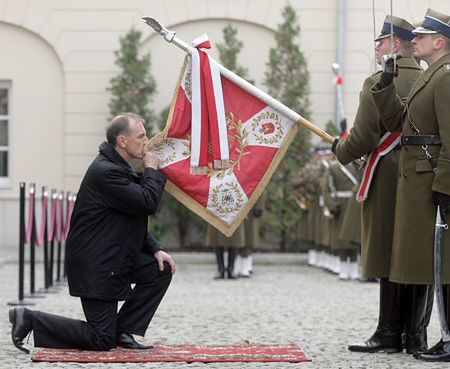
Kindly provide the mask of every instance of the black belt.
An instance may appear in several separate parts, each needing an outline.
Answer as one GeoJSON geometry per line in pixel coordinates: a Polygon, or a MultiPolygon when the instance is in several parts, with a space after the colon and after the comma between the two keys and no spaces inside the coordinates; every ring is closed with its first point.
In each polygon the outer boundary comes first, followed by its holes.
{"type": "Polygon", "coordinates": [[[441,140],[439,135],[402,135],[401,138],[401,145],[439,145],[441,144],[441,140]]]}

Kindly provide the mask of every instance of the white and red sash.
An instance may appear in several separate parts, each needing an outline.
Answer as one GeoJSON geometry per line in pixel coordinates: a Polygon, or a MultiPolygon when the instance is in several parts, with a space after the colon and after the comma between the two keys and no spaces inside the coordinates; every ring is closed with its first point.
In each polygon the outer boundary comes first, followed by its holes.
{"type": "Polygon", "coordinates": [[[390,152],[399,144],[401,132],[386,132],[381,138],[377,148],[372,152],[368,155],[364,172],[362,177],[360,186],[358,191],[356,195],[356,200],[361,203],[367,198],[370,187],[377,165],[382,157],[386,155],[390,152]]]}
{"type": "Polygon", "coordinates": [[[194,48],[192,54],[192,111],[191,115],[192,119],[191,142],[191,174],[206,175],[208,171],[208,148],[210,142],[214,161],[214,167],[217,169],[229,168],[229,149],[227,128],[220,73],[217,63],[204,52],[198,49],[212,47],[206,34],[203,34],[192,42],[194,48]]]}

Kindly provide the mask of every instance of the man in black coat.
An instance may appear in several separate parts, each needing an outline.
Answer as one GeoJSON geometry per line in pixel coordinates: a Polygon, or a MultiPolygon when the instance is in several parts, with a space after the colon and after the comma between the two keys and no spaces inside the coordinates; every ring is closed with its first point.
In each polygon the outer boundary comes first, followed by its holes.
{"type": "Polygon", "coordinates": [[[169,285],[176,266],[171,256],[164,252],[158,242],[147,230],[148,216],[155,213],[163,193],[166,180],[163,174],[157,171],[159,160],[155,154],[146,150],[147,138],[142,118],[132,113],[123,113],[112,119],[106,131],[107,141],[101,144],[99,154],[88,169],[79,189],[66,245],[67,276],[71,295],[80,297],[86,322],[17,307],[9,311],[9,318],[12,325],[12,338],[14,345],[22,351],[29,353],[22,340],[33,330],[35,347],[70,348],[92,350],[109,350],[117,346],[136,349],[152,347],[142,345],[135,341],[133,334],[143,336],[169,285]],[[134,159],[142,159],[144,167],[143,173],[136,172],[128,163],[134,159]],[[122,299],[124,303],[118,313],[118,302],[122,299]]]}

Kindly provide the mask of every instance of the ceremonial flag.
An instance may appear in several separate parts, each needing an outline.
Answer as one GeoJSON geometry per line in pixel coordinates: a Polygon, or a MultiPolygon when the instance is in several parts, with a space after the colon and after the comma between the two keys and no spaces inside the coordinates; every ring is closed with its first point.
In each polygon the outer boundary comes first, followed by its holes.
{"type": "MultiPolygon", "coordinates": [[[[160,157],[160,169],[168,179],[166,190],[183,204],[227,236],[231,236],[258,199],[286,152],[298,129],[296,122],[260,100],[224,76],[220,75],[221,94],[215,91],[214,98],[220,97],[223,101],[224,111],[214,109],[220,115],[217,131],[220,132],[220,119],[225,118],[227,138],[220,138],[219,148],[227,155],[220,158],[227,164],[221,166],[214,148],[214,129],[209,130],[208,140],[202,139],[200,145],[192,142],[193,77],[191,57],[186,57],[175,91],[167,123],[165,129],[150,141],[149,146],[160,157]],[[207,163],[205,172],[192,171],[191,155],[200,151],[207,153],[207,163]],[[224,141],[228,147],[224,150],[224,141]]],[[[209,95],[203,100],[202,104],[213,96],[209,95]]],[[[202,91],[202,97],[208,91],[202,91]]],[[[215,63],[210,57],[210,63],[215,63]]]]}

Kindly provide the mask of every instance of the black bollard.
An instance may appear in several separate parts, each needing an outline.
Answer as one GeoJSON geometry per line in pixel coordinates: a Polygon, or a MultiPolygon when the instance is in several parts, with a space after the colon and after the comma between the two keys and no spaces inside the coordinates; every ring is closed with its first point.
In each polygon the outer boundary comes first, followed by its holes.
{"type": "Polygon", "coordinates": [[[30,182],[30,196],[29,200],[30,204],[31,204],[29,208],[32,213],[29,217],[30,222],[29,227],[31,227],[30,244],[29,243],[30,251],[30,294],[25,297],[32,298],[41,298],[46,296],[36,294],[35,287],[35,254],[36,232],[35,205],[35,184],[30,182]]]}
{"type": "Polygon", "coordinates": [[[25,244],[24,240],[25,232],[25,222],[24,218],[25,214],[25,183],[20,181],[19,213],[19,276],[18,280],[19,284],[18,289],[18,300],[8,302],[7,305],[15,306],[22,305],[35,305],[33,303],[24,299],[24,266],[25,262],[24,255],[24,248],[25,244]]]}
{"type": "MultiPolygon", "coordinates": [[[[44,285],[46,291],[50,286],[49,269],[48,241],[47,238],[47,225],[46,216],[47,210],[45,214],[43,209],[43,216],[41,220],[42,222],[46,222],[42,224],[43,235],[43,239],[44,261],[44,285]]],[[[42,206],[44,210],[46,200],[48,204],[48,194],[46,186],[42,187],[42,206]]]]}

